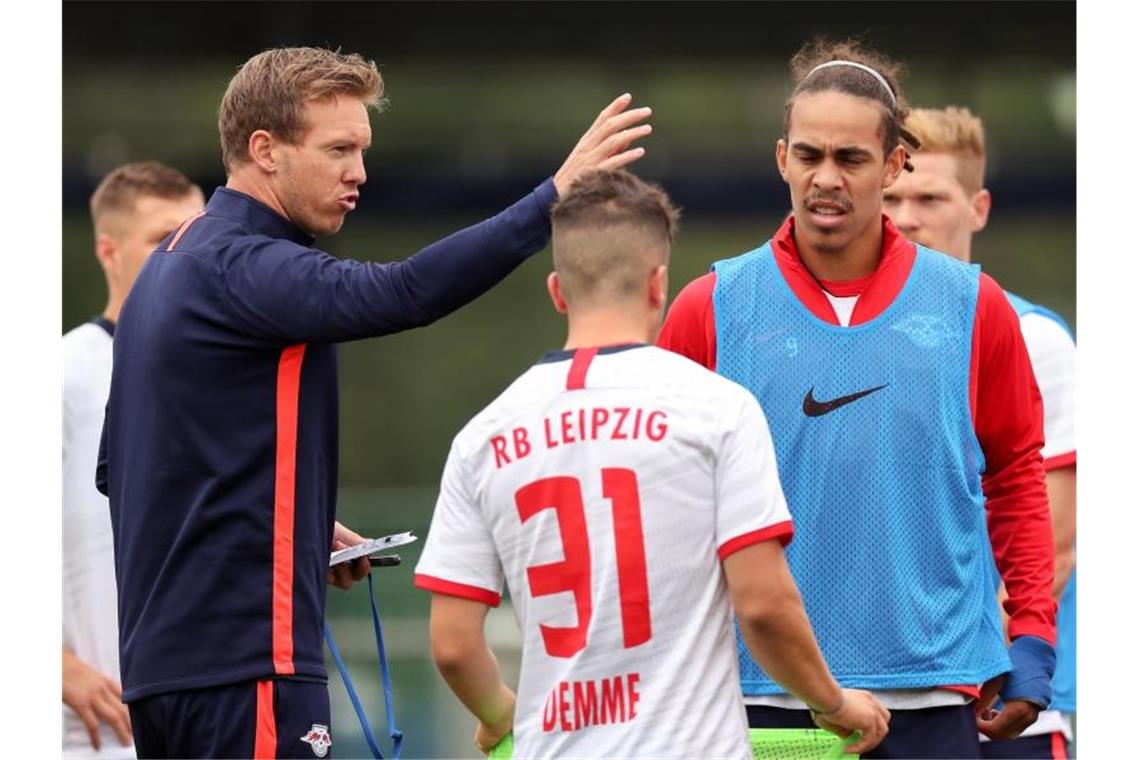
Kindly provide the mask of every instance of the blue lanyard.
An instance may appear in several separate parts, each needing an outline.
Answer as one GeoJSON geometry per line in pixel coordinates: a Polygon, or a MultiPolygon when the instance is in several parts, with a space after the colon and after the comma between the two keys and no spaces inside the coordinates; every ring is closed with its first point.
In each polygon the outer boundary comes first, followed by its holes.
{"type": "MultiPolygon", "coordinates": [[[[402,732],[396,727],[393,706],[393,697],[388,662],[385,649],[380,619],[375,599],[372,574],[368,573],[369,593],[383,689],[387,724],[389,728],[389,735],[393,742],[392,760],[399,760],[403,738],[402,732]]],[[[325,638],[362,728],[366,740],[374,758],[383,759],[382,754],[345,664],[336,646],[330,626],[326,622],[324,632],[325,638]]]]}

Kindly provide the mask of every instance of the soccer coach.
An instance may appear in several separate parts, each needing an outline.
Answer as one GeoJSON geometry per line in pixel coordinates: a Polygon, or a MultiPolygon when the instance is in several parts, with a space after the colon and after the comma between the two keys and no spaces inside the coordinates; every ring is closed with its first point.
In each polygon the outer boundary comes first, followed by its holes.
{"type": "Polygon", "coordinates": [[[114,344],[113,371],[97,476],[98,488],[110,497],[118,587],[122,684],[140,757],[311,757],[314,751],[301,737],[322,736],[322,753],[332,741],[322,635],[326,580],[345,587],[368,570],[363,562],[333,578],[326,573],[329,550],[361,540],[334,521],[338,454],[337,342],[388,334],[432,323],[482,294],[547,243],[550,233],[549,208],[584,169],[622,167],[644,154],[630,143],[650,132],[647,108],[629,110],[626,94],[604,109],[555,175],[505,211],[433,244],[406,260],[385,265],[337,259],[313,247],[314,236],[335,234],[357,201],[366,177],[363,158],[372,141],[368,110],[380,105],[384,85],[375,64],[361,57],[311,47],[268,50],[248,60],[233,77],[219,107],[219,130],[228,183],[214,193],[203,212],[185,221],[148,260],[122,310],[114,344]]]}

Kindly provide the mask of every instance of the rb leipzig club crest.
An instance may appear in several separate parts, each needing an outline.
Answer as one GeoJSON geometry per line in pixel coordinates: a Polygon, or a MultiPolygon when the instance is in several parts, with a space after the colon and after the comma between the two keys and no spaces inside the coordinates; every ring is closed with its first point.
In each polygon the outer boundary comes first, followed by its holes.
{"type": "Polygon", "coordinates": [[[300,737],[301,741],[308,743],[316,757],[323,758],[328,754],[328,750],[332,743],[328,727],[324,725],[314,723],[306,735],[300,737]]]}

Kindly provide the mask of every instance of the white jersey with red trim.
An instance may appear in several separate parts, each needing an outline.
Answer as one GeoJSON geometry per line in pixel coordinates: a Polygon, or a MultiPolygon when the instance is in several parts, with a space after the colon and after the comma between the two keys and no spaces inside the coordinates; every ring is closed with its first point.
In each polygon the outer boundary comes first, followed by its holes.
{"type": "MultiPolygon", "coordinates": [[[[78,326],[63,336],[64,371],[62,464],[63,492],[63,645],[86,664],[119,682],[117,602],[111,519],[107,499],[95,489],[95,468],[111,376],[112,352],[111,324],[103,319],[78,326]]],[[[95,751],[83,722],[71,708],[63,706],[63,752],[65,757],[134,758],[134,747],[123,748],[109,725],[100,724],[102,751],[95,751]]]]}
{"type": "Polygon", "coordinates": [[[766,420],[756,400],[743,388],[678,355],[648,345],[554,352],[524,374],[456,436],[447,462],[429,535],[416,571],[417,587],[497,605],[505,579],[524,640],[514,728],[515,752],[519,757],[750,757],[745,710],[740,694],[730,597],[720,562],[733,551],[766,539],[790,540],[792,530],[766,420]]]}
{"type": "Polygon", "coordinates": [[[1047,470],[1074,463],[1076,454],[1075,407],[1076,346],[1071,336],[1059,323],[1043,315],[1031,312],[1020,316],[1020,325],[1043,402],[1045,439],[1042,455],[1047,470]]]}

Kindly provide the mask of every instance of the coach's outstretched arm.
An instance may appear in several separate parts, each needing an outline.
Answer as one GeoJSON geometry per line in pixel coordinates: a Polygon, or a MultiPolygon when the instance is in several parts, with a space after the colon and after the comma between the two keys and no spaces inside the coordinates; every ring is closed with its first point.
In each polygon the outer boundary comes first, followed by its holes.
{"type": "Polygon", "coordinates": [[[738,550],[725,558],[723,565],[742,635],[752,656],[768,675],[811,708],[813,719],[820,727],[844,737],[856,730],[863,735],[845,750],[849,753],[865,752],[879,744],[888,732],[889,712],[867,691],[841,688],[831,675],[816,641],[798,590],[789,570],[779,540],[767,540],[738,550]]]}
{"type": "Polygon", "coordinates": [[[219,273],[225,283],[229,311],[256,337],[285,342],[330,342],[372,337],[427,325],[474,300],[547,245],[550,237],[550,207],[578,176],[587,170],[620,168],[642,157],[645,149],[630,144],[650,133],[652,126],[642,123],[652,112],[648,107],[628,109],[632,97],[625,93],[602,110],[554,175],[521,200],[492,217],[447,236],[401,262],[377,263],[341,260],[298,242],[254,236],[232,246],[219,273]]]}

